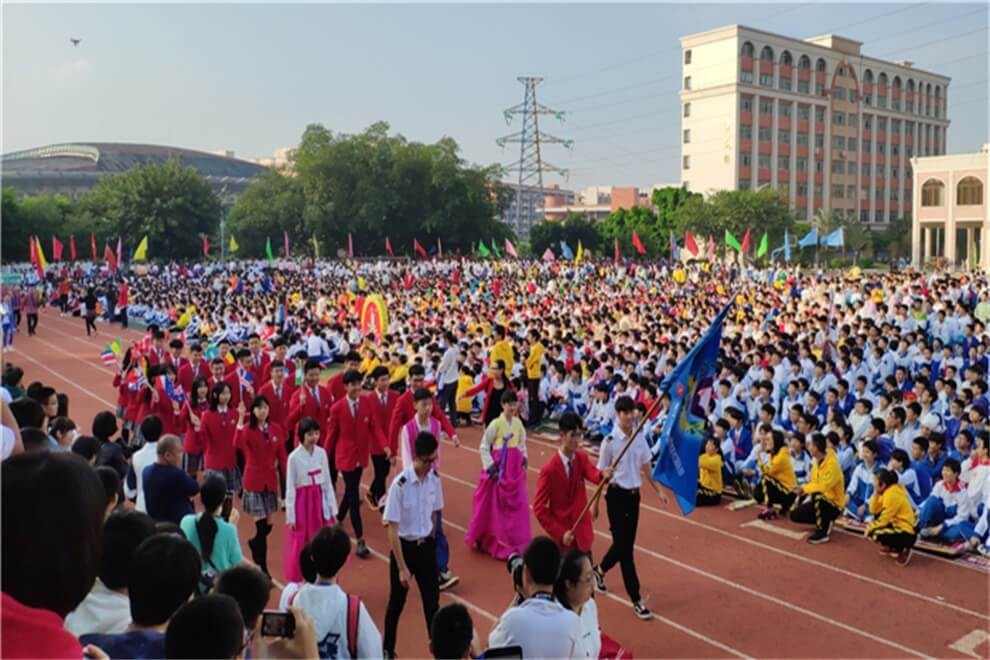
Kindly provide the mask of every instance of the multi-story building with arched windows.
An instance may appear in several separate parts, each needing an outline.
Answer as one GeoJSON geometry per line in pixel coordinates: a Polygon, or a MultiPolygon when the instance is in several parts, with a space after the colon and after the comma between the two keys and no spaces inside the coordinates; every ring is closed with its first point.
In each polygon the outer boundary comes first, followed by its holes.
{"type": "Polygon", "coordinates": [[[864,223],[879,224],[913,213],[911,158],[944,154],[949,123],[946,110],[950,78],[915,68],[911,62],[893,62],[862,54],[860,42],[831,34],[800,40],[736,25],[681,37],[683,82],[680,94],[682,124],[681,179],[691,190],[707,194],[712,191],[772,187],[782,190],[801,219],[811,219],[820,208],[856,218],[864,223]]]}
{"type": "Polygon", "coordinates": [[[990,148],[984,144],[982,150],[976,153],[914,158],[910,160],[914,174],[914,206],[918,209],[913,218],[912,253],[913,262],[916,267],[931,265],[941,260],[949,267],[990,269],[990,228],[987,221],[987,188],[990,163],[990,148]]]}

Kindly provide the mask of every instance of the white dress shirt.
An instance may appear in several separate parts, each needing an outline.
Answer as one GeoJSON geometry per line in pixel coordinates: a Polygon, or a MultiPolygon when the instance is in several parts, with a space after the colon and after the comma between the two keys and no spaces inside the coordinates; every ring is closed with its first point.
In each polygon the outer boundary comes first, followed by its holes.
{"type": "Polygon", "coordinates": [[[442,484],[436,474],[432,469],[421,479],[416,475],[414,467],[410,466],[401,472],[391,484],[388,491],[384,514],[384,521],[398,525],[398,534],[401,539],[418,540],[430,535],[433,530],[433,512],[442,510],[443,506],[442,484]]]}
{"type": "MultiPolygon", "coordinates": [[[[611,483],[621,488],[629,490],[639,488],[642,484],[641,470],[644,465],[649,465],[651,461],[651,452],[643,435],[639,433],[636,437],[628,451],[622,457],[615,469],[611,483]]],[[[626,434],[617,426],[610,436],[603,441],[600,452],[598,466],[600,470],[610,466],[614,460],[622,450],[628,439],[626,434]]]]}
{"type": "MultiPolygon", "coordinates": [[[[348,596],[337,584],[305,584],[300,587],[292,599],[292,604],[306,612],[312,618],[315,629],[318,651],[321,658],[349,659],[347,630],[348,596]]],[[[382,653],[382,636],[362,601],[359,608],[358,623],[357,656],[361,658],[380,658],[382,653]]]]}
{"type": "Polygon", "coordinates": [[[529,598],[521,604],[506,611],[489,635],[489,648],[521,646],[523,658],[542,658],[553,659],[577,657],[576,648],[580,633],[581,624],[577,615],[556,601],[539,598],[529,598]]]}

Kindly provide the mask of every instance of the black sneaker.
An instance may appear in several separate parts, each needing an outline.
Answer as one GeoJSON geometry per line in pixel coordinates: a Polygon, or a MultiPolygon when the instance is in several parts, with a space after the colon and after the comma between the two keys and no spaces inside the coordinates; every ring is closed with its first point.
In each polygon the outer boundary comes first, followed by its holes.
{"type": "Polygon", "coordinates": [[[363,559],[369,557],[371,553],[363,539],[359,539],[357,543],[356,551],[355,552],[356,556],[363,559]]]}
{"type": "Polygon", "coordinates": [[[390,650],[384,649],[382,653],[383,659],[388,660],[395,660],[396,656],[395,652],[390,650]]]}
{"type": "Polygon", "coordinates": [[[597,590],[602,593],[607,593],[608,591],[607,586],[605,582],[605,576],[598,566],[593,566],[593,572],[597,590]]]}
{"type": "Polygon", "coordinates": [[[439,591],[444,591],[451,588],[459,583],[460,578],[447,571],[439,574],[439,591]]]}
{"type": "Polygon", "coordinates": [[[821,544],[826,543],[830,541],[830,536],[828,532],[824,530],[817,530],[808,537],[807,542],[811,544],[821,544]]]}
{"type": "Polygon", "coordinates": [[[652,618],[652,613],[641,600],[633,604],[633,608],[635,613],[637,617],[644,620],[648,620],[652,618]]]}

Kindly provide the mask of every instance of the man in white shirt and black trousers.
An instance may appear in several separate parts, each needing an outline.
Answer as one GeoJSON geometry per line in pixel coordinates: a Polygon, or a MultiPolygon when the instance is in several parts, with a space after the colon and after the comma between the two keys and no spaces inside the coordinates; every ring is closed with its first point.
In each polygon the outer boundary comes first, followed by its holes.
{"type": "Polygon", "coordinates": [[[390,594],[386,612],[383,654],[384,658],[394,658],[398,621],[405,603],[411,578],[415,578],[420,592],[428,636],[433,618],[439,607],[439,577],[436,559],[436,523],[443,506],[442,484],[432,467],[437,457],[438,441],[432,433],[420,432],[414,440],[414,456],[412,464],[400,473],[390,486],[386,499],[384,518],[387,524],[390,544],[390,594]]]}
{"type": "MultiPolygon", "coordinates": [[[[638,434],[629,449],[615,467],[605,498],[610,528],[613,539],[612,544],[594,571],[598,591],[607,592],[604,574],[618,563],[621,569],[624,584],[637,616],[644,620],[652,618],[652,614],[641,599],[640,584],[634,562],[634,549],[639,517],[640,491],[644,475],[646,481],[665,505],[669,500],[652,478],[651,462],[652,453],[643,435],[638,434]]],[[[613,431],[602,443],[598,465],[599,470],[609,467],[625,446],[633,430],[634,403],[630,397],[623,395],[615,401],[617,424],[613,431]]],[[[600,500],[595,500],[596,515],[600,500]]]]}
{"type": "Polygon", "coordinates": [[[570,658],[574,656],[574,648],[580,634],[580,620],[576,614],[562,605],[554,598],[553,589],[560,570],[561,556],[556,542],[547,536],[541,536],[533,539],[523,553],[521,581],[515,585],[519,597],[523,598],[522,602],[506,611],[489,635],[489,649],[519,646],[522,658],[570,658]]]}

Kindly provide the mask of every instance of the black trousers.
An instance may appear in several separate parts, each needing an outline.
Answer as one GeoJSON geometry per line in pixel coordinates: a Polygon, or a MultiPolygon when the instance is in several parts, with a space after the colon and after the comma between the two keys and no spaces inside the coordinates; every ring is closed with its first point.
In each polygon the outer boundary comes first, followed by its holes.
{"type": "Polygon", "coordinates": [[[879,528],[873,529],[867,533],[867,537],[871,540],[891,549],[900,550],[913,547],[917,538],[915,534],[902,531],[891,526],[879,528]]]}
{"type": "Polygon", "coordinates": [[[815,525],[817,531],[829,532],[833,521],[840,515],[841,510],[819,493],[813,493],[809,499],[799,505],[791,511],[791,520],[796,523],[811,524],[815,525]]]}
{"type": "MultiPolygon", "coordinates": [[[[405,563],[417,585],[420,592],[427,633],[429,638],[432,620],[439,607],[439,578],[436,560],[436,543],[431,536],[421,542],[401,540],[401,549],[405,563]]],[[[398,565],[394,555],[390,552],[390,592],[386,612],[383,645],[385,650],[394,652],[396,642],[398,621],[405,604],[409,588],[400,584],[398,565]]]]}
{"type": "Polygon", "coordinates": [[[386,492],[386,480],[390,471],[391,465],[388,458],[383,454],[373,455],[371,456],[374,472],[373,479],[369,491],[377,505],[386,492]]]}
{"type": "Polygon", "coordinates": [[[97,333],[97,329],[95,325],[95,314],[92,315],[88,313],[84,318],[86,331],[88,337],[91,333],[97,333]]]}
{"type": "Polygon", "coordinates": [[[529,410],[529,424],[532,426],[538,425],[542,419],[543,413],[543,406],[539,399],[539,389],[540,379],[527,378],[527,383],[529,410]]]}
{"type": "Polygon", "coordinates": [[[613,540],[611,545],[599,565],[600,570],[604,573],[619,563],[625,588],[630,598],[634,603],[640,601],[640,583],[635,566],[633,553],[638,525],[640,497],[639,492],[622,489],[615,486],[610,486],[605,496],[608,517],[613,540]]]}
{"type": "Polygon", "coordinates": [[[696,506],[715,506],[721,503],[721,494],[703,487],[699,485],[696,495],[696,506]]]}
{"type": "Polygon", "coordinates": [[[38,323],[38,314],[27,313],[27,325],[28,335],[30,336],[35,334],[38,323]]]}
{"type": "Polygon", "coordinates": [[[453,426],[457,426],[456,393],[458,383],[456,380],[450,383],[444,384],[440,390],[438,400],[440,407],[447,415],[453,426]]]}
{"type": "Polygon", "coordinates": [[[777,480],[764,474],[754,490],[755,500],[768,507],[778,506],[785,513],[791,509],[796,498],[795,494],[785,489],[777,480]]]}
{"type": "Polygon", "coordinates": [[[341,472],[345,489],[343,499],[338,510],[338,520],[343,521],[350,512],[350,519],[356,539],[363,539],[363,527],[360,510],[360,486],[362,467],[358,466],[355,470],[341,472]]]}
{"type": "Polygon", "coordinates": [[[128,328],[128,323],[127,306],[125,306],[120,308],[119,318],[121,323],[122,328],[128,328]]]}
{"type": "Polygon", "coordinates": [[[59,304],[60,312],[63,314],[67,313],[68,309],[68,295],[61,295],[59,298],[59,304]]]}

